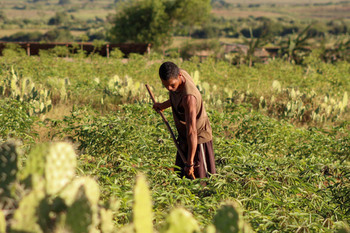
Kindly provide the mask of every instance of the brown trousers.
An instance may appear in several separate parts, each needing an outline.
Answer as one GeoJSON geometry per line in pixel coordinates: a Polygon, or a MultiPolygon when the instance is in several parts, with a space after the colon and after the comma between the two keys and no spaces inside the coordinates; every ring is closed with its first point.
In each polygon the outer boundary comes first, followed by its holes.
{"type": "MultiPolygon", "coordinates": [[[[214,154],[212,141],[208,141],[210,142],[199,144],[198,143],[194,159],[194,174],[196,178],[207,178],[211,175],[209,174],[215,174],[216,172],[214,154]]],[[[180,177],[186,176],[185,171],[184,172],[185,165],[181,158],[179,153],[177,153],[175,165],[181,168],[179,169],[175,169],[179,174],[180,177]]],[[[180,147],[183,148],[184,155],[187,159],[188,153],[187,155],[188,149],[187,144],[180,144],[180,147]]]]}

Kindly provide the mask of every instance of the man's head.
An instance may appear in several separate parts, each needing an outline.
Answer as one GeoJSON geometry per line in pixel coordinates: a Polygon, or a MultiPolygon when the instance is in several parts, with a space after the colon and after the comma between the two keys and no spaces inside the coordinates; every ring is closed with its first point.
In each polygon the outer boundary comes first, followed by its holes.
{"type": "Polygon", "coordinates": [[[180,70],[177,65],[171,62],[166,62],[162,64],[159,69],[159,75],[163,84],[163,85],[167,90],[172,91],[176,91],[181,83],[182,83],[182,80],[179,78],[180,74],[180,70]]]}

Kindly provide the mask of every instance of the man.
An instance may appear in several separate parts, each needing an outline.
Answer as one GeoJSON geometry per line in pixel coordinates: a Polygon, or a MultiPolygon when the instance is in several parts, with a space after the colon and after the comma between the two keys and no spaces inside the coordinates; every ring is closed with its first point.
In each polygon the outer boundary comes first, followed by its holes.
{"type": "Polygon", "coordinates": [[[204,107],[202,98],[200,93],[189,74],[184,70],[180,69],[177,65],[171,62],[164,62],[159,69],[159,75],[163,85],[169,92],[169,100],[162,103],[155,103],[153,107],[157,111],[162,111],[168,107],[172,107],[173,116],[178,133],[178,140],[180,147],[187,159],[186,164],[182,161],[178,151],[175,165],[181,168],[180,173],[181,178],[185,175],[190,178],[193,174],[198,178],[209,177],[209,174],[214,174],[216,172],[212,140],[212,131],[207,114],[204,107]]]}

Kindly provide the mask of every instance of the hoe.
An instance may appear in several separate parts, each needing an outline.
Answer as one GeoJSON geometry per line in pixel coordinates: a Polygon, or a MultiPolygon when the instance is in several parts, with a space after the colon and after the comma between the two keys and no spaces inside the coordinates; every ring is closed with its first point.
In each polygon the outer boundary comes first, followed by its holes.
{"type": "MultiPolygon", "coordinates": [[[[185,163],[186,165],[186,160],[184,154],[179,145],[169,123],[162,112],[160,111],[157,112],[162,116],[163,121],[167,127],[167,128],[170,133],[174,143],[181,158],[184,164],[185,163]]],[[[154,103],[156,103],[155,98],[148,84],[145,85],[148,91],[153,102],[154,103]]],[[[195,177],[193,173],[191,175],[192,179],[195,179],[195,177]]]]}

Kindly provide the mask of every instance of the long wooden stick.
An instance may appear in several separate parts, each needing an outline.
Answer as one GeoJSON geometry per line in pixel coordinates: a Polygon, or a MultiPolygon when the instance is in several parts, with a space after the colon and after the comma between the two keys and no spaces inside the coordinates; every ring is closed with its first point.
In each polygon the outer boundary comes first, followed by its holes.
{"type": "MultiPolygon", "coordinates": [[[[162,112],[160,111],[157,112],[162,116],[163,121],[167,127],[167,128],[170,133],[174,143],[181,158],[184,164],[188,163],[187,162],[185,157],[178,143],[177,142],[175,135],[173,132],[169,123],[162,112]]],[[[145,85],[154,104],[155,102],[156,104],[155,98],[148,84],[145,85]]],[[[195,177],[193,173],[192,174],[192,178],[195,179],[195,177]]]]}

